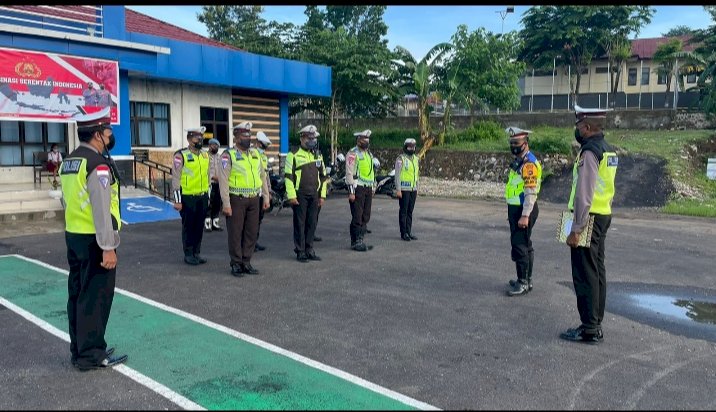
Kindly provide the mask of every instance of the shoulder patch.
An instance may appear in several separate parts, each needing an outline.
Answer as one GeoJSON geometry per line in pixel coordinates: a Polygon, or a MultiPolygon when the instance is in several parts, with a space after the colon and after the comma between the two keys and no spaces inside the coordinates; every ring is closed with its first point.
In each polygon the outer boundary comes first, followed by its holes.
{"type": "Polygon", "coordinates": [[[530,162],[526,162],[522,167],[521,175],[524,182],[524,188],[535,188],[537,185],[537,169],[534,163],[530,162]]]}
{"type": "Polygon", "coordinates": [[[230,159],[230,155],[228,151],[225,151],[221,156],[221,160],[222,168],[226,168],[228,164],[230,159]]]}
{"type": "Polygon", "coordinates": [[[108,186],[110,181],[110,170],[109,166],[105,164],[100,164],[102,165],[97,166],[95,170],[98,177],[100,183],[105,190],[108,186]]]}
{"type": "Polygon", "coordinates": [[[183,164],[183,157],[181,154],[177,153],[174,157],[174,167],[177,168],[182,166],[183,164]]]}

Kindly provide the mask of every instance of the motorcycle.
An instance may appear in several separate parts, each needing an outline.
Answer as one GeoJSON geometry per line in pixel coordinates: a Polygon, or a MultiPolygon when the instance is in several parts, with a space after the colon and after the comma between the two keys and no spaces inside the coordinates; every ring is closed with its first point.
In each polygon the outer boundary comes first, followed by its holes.
{"type": "Polygon", "coordinates": [[[285,183],[285,178],[275,173],[272,166],[275,160],[272,156],[269,160],[270,169],[269,167],[270,197],[271,197],[269,207],[266,212],[270,213],[275,210],[274,216],[276,215],[285,207],[287,207],[291,204],[288,202],[285,183]]]}
{"type": "MultiPolygon", "coordinates": [[[[391,169],[387,175],[376,175],[376,185],[375,194],[386,194],[393,198],[397,198],[396,192],[395,179],[394,181],[395,174],[395,170],[391,169]]],[[[374,158],[374,169],[379,171],[380,165],[378,158],[374,158]]]]}
{"type": "Polygon", "coordinates": [[[335,191],[348,191],[348,187],[345,178],[345,156],[340,152],[336,157],[336,163],[329,166],[326,169],[329,179],[327,191],[329,195],[335,191]]]}

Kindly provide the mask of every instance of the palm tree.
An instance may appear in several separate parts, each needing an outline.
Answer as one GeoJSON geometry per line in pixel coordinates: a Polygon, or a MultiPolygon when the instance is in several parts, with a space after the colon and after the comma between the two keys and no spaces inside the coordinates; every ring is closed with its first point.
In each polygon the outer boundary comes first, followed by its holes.
{"type": "Polygon", "coordinates": [[[422,145],[419,155],[421,159],[434,142],[434,138],[431,134],[429,122],[428,100],[432,87],[432,82],[437,68],[445,54],[452,49],[452,44],[444,42],[433,46],[421,60],[417,61],[408,50],[400,46],[395,47],[396,58],[395,62],[398,66],[398,89],[402,95],[413,94],[417,95],[418,101],[418,114],[420,137],[422,145]]]}
{"type": "MultiPolygon", "coordinates": [[[[669,42],[659,45],[656,50],[653,57],[654,62],[659,65],[655,70],[660,75],[666,76],[666,90],[664,107],[668,107],[669,95],[671,87],[671,80],[675,73],[677,56],[675,55],[683,50],[682,43],[679,39],[671,39],[669,42]]],[[[678,84],[676,86],[678,89],[678,84]]]]}

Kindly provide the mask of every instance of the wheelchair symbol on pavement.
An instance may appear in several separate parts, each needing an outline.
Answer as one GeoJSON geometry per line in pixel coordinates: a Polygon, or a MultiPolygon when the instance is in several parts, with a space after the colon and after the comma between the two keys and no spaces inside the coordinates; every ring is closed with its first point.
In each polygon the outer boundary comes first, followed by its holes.
{"type": "Polygon", "coordinates": [[[127,205],[127,210],[129,211],[141,213],[152,212],[162,211],[162,209],[151,206],[149,206],[133,203],[135,202],[128,202],[127,205]]]}

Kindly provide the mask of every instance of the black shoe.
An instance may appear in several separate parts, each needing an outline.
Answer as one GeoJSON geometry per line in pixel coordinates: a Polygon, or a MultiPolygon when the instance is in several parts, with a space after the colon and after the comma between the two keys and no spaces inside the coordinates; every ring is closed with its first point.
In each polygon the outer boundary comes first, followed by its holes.
{"type": "Polygon", "coordinates": [[[222,230],[224,229],[219,226],[212,225],[212,230],[215,231],[224,231],[222,230]]]}
{"type": "Polygon", "coordinates": [[[128,359],[128,355],[121,355],[116,357],[112,356],[107,356],[100,364],[96,365],[86,366],[82,366],[78,365],[77,368],[81,371],[85,371],[97,369],[109,368],[117,365],[124,362],[128,359]]]}
{"type": "Polygon", "coordinates": [[[410,241],[411,239],[409,235],[405,234],[403,234],[402,236],[401,234],[401,239],[405,241],[410,241]]]}
{"type": "Polygon", "coordinates": [[[231,274],[236,277],[243,277],[243,271],[242,267],[238,264],[231,264],[231,274]]]}
{"type": "Polygon", "coordinates": [[[574,341],[590,344],[597,344],[603,340],[603,334],[599,331],[592,333],[588,332],[581,326],[575,329],[571,328],[564,332],[560,333],[560,338],[565,340],[574,341]]]}
{"type": "MultiPolygon", "coordinates": [[[[105,352],[106,352],[106,356],[110,357],[109,356],[113,353],[114,353],[115,349],[114,347],[109,347],[111,348],[107,348],[105,352]]],[[[78,368],[77,360],[75,358],[71,358],[71,363],[73,367],[78,368]]]]}
{"type": "Polygon", "coordinates": [[[309,260],[320,261],[321,259],[320,257],[316,255],[314,251],[309,252],[311,253],[306,253],[306,255],[309,260]]]}
{"type": "Polygon", "coordinates": [[[192,256],[185,256],[184,258],[184,262],[190,265],[199,265],[200,263],[198,259],[196,257],[192,256]]]}
{"type": "Polygon", "coordinates": [[[241,265],[243,272],[244,273],[252,275],[258,275],[259,273],[260,272],[256,269],[252,267],[250,263],[246,263],[246,264],[241,265]]]}
{"type": "Polygon", "coordinates": [[[297,260],[300,262],[308,262],[309,259],[306,253],[304,252],[297,252],[297,260]]]}
{"type": "Polygon", "coordinates": [[[408,235],[411,240],[416,240],[419,239],[415,236],[411,234],[408,235]]]}
{"type": "Polygon", "coordinates": [[[107,348],[106,351],[107,356],[110,356],[113,352],[114,354],[115,349],[114,347],[110,347],[112,348],[107,348]]]}
{"type": "Polygon", "coordinates": [[[507,291],[507,295],[510,296],[517,296],[527,294],[529,291],[528,285],[525,283],[519,282],[514,282],[512,289],[507,291]]]}
{"type": "Polygon", "coordinates": [[[314,239],[312,239],[316,242],[318,242],[322,241],[322,238],[318,236],[314,236],[314,239]]]}
{"type": "Polygon", "coordinates": [[[373,246],[364,244],[363,242],[359,242],[352,246],[352,248],[353,250],[363,252],[370,250],[374,247],[373,246]]]}
{"type": "Polygon", "coordinates": [[[263,246],[257,243],[256,243],[255,247],[255,251],[262,251],[266,249],[267,248],[263,246]]]}
{"type": "Polygon", "coordinates": [[[203,264],[207,262],[207,259],[204,258],[198,254],[193,255],[199,264],[203,264]]]}
{"type": "Polygon", "coordinates": [[[373,232],[372,231],[368,229],[367,228],[365,232],[369,234],[373,232]]]}
{"type": "MultiPolygon", "coordinates": [[[[512,279],[510,280],[509,281],[509,286],[514,287],[517,282],[518,284],[518,280],[512,279]]],[[[533,287],[532,280],[530,279],[528,279],[528,290],[531,291],[532,291],[533,287]]]]}

